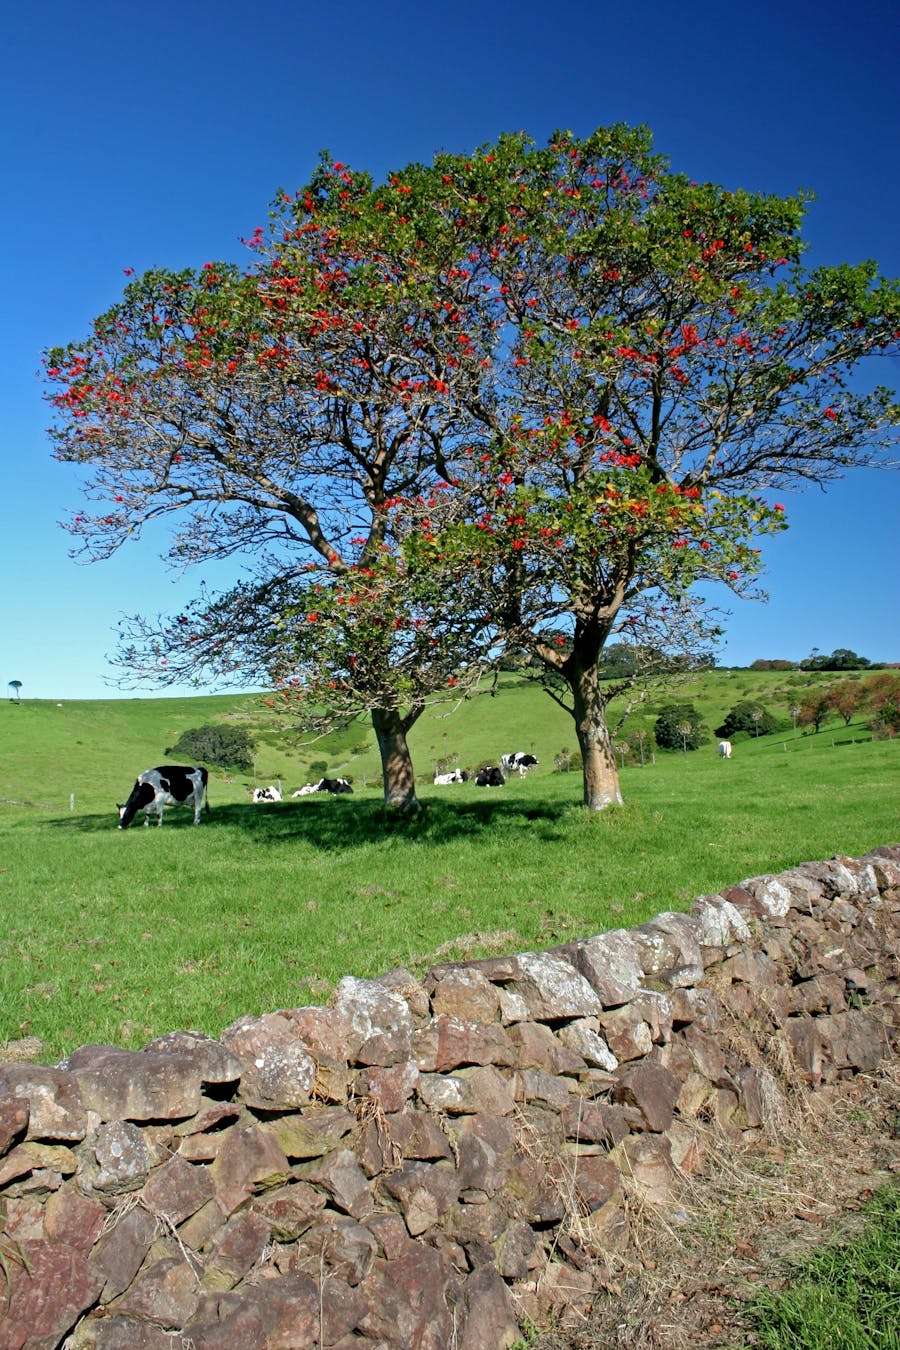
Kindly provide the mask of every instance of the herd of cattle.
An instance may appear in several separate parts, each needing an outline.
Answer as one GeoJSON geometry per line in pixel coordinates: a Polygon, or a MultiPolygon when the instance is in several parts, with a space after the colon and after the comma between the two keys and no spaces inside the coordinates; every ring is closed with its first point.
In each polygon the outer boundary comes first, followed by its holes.
{"type": "MultiPolygon", "coordinates": [[[[199,824],[204,800],[208,810],[208,770],[201,766],[161,766],[143,771],[138,777],[126,802],[117,804],[120,829],[126,829],[142,810],[144,814],[144,824],[149,825],[150,814],[156,814],[158,827],[162,824],[164,806],[171,805],[192,804],[194,812],[194,824],[199,824]]],[[[487,765],[475,774],[474,783],[480,787],[495,787],[505,785],[507,773],[517,772],[521,778],[540,761],[532,754],[520,751],[501,756],[500,766],[487,765]]],[[[322,777],[316,784],[308,784],[290,794],[293,799],[323,791],[332,795],[352,793],[351,783],[345,778],[322,777]]],[[[267,787],[254,789],[252,799],[255,804],[281,802],[283,797],[282,787],[272,784],[267,787]]],[[[470,773],[457,769],[451,772],[436,774],[433,781],[437,787],[470,781],[470,773]]],[[[731,758],[732,744],[724,739],[718,745],[718,755],[724,759],[731,758]]]]}

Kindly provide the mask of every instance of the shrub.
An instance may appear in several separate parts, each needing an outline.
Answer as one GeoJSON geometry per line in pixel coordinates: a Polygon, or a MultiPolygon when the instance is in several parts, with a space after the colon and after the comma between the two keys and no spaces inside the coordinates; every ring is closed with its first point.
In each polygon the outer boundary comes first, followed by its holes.
{"type": "Polygon", "coordinates": [[[255,741],[245,729],[212,724],[184,731],[174,746],[165,749],[165,756],[178,756],[189,762],[248,770],[252,769],[255,741]]]}
{"type": "Polygon", "coordinates": [[[716,735],[727,739],[742,731],[752,737],[769,734],[778,729],[778,721],[761,704],[748,701],[741,701],[730,710],[721,726],[715,729],[716,735]]]}
{"type": "Polygon", "coordinates": [[[663,705],[654,727],[654,733],[657,745],[661,748],[676,750],[696,750],[707,740],[707,733],[696,708],[688,703],[672,703],[663,705]]]}

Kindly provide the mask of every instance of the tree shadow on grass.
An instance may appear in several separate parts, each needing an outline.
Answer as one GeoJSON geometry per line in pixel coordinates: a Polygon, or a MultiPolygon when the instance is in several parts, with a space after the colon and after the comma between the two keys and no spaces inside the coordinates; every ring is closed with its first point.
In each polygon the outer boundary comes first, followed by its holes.
{"type": "MultiPolygon", "coordinates": [[[[380,801],[340,797],[258,805],[236,803],[213,807],[197,828],[199,844],[203,836],[224,828],[242,835],[251,846],[298,842],[326,852],[405,841],[441,845],[464,838],[476,839],[492,832],[513,840],[519,831],[551,842],[566,835],[565,822],[578,807],[570,802],[540,802],[491,798],[481,801],[425,801],[418,812],[408,818],[387,812],[380,801]]],[[[116,828],[108,813],[54,818],[39,822],[42,828],[89,834],[109,832],[116,828]]],[[[195,829],[189,812],[167,811],[163,831],[195,829]]],[[[143,826],[134,825],[126,833],[145,830],[143,826]]]]}

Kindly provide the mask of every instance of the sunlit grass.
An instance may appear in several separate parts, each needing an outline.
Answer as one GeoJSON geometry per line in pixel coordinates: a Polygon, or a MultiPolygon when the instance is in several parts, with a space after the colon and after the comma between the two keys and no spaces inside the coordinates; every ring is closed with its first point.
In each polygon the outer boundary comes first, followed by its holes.
{"type": "MultiPolygon", "coordinates": [[[[78,731],[94,726],[91,750],[69,744],[69,724],[21,707],[5,714],[21,742],[19,768],[5,761],[0,822],[0,1040],[39,1035],[53,1058],[89,1041],[137,1046],[174,1027],[193,1027],[215,1035],[239,1015],[324,1001],[342,975],[374,976],[400,964],[420,972],[435,960],[542,948],[616,927],[629,927],[745,877],[840,852],[855,855],[899,837],[896,786],[900,750],[894,742],[872,743],[861,726],[838,736],[747,742],[724,764],[711,746],[690,755],[671,754],[622,773],[625,808],[594,815],[582,810],[580,775],[552,773],[544,756],[535,774],[492,791],[467,785],[419,789],[426,809],[412,821],[387,820],[374,788],[340,798],[310,797],[262,807],[249,805],[244,783],[212,773],[210,814],[196,830],[187,811],[168,811],[163,828],[116,830],[114,804],[138,769],[163,759],[147,749],[152,707],[129,702],[134,716],[111,704],[117,743],[99,741],[99,710],[87,707],[78,731]],[[28,728],[18,715],[32,716],[39,775],[28,759],[28,728]],[[75,811],[69,811],[67,784],[80,774],[75,811]]],[[[493,748],[532,739],[512,734],[506,721],[493,748]]],[[[495,702],[514,723],[517,690],[495,702]]],[[[199,725],[206,715],[186,706],[178,715],[199,725]]],[[[535,740],[557,735],[535,723],[535,740]]],[[[171,730],[172,708],[155,714],[171,730]]]]}
{"type": "Polygon", "coordinates": [[[891,1185],[878,1193],[868,1205],[866,1229],[853,1242],[828,1244],[790,1272],[787,1287],[781,1292],[760,1292],[747,1309],[754,1332],[753,1344],[771,1350],[883,1350],[895,1350],[900,1344],[900,1188],[891,1185]]]}

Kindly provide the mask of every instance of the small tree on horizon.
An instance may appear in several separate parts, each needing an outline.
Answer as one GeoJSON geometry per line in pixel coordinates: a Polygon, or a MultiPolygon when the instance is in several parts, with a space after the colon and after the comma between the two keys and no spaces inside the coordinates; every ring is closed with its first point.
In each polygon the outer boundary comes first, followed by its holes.
{"type": "Polygon", "coordinates": [[[22,687],[22,681],[16,679],[8,681],[8,687],[12,689],[15,695],[15,701],[11,697],[10,701],[20,702],[21,700],[20,691],[22,687]]]}

